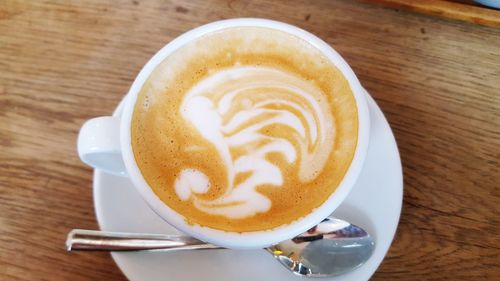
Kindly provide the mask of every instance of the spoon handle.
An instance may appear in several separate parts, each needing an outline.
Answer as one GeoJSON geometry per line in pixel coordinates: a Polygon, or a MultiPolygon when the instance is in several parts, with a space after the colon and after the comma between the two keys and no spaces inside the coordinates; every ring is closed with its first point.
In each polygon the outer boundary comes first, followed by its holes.
{"type": "Polygon", "coordinates": [[[133,233],[127,233],[111,232],[77,229],[73,229],[68,235],[66,242],[67,251],[78,251],[82,250],[93,251],[127,251],[150,250],[186,250],[209,249],[221,249],[221,247],[209,244],[188,236],[174,235],[164,235],[133,233]]]}

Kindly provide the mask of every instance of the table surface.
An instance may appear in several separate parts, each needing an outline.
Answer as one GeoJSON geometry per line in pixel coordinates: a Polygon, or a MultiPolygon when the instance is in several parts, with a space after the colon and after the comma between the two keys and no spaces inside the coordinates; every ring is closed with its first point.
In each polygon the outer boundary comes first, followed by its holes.
{"type": "Polygon", "coordinates": [[[396,8],[405,9],[418,12],[447,18],[460,20],[492,27],[500,27],[500,20],[499,11],[479,4],[473,0],[391,0],[362,0],[366,2],[373,2],[378,4],[396,8]]]}
{"type": "Polygon", "coordinates": [[[208,22],[235,17],[263,17],[291,23],[317,34],[342,54],[385,113],[393,129],[401,154],[404,172],[404,202],[400,224],[392,247],[372,280],[500,280],[500,38],[500,30],[384,8],[371,4],[352,1],[282,1],[141,1],[27,1],[3,0],[0,4],[0,280],[121,280],[125,278],[107,253],[66,253],[64,243],[67,232],[73,228],[97,229],[92,198],[92,170],[79,161],[76,151],[76,136],[83,122],[92,117],[110,114],[129,87],[144,63],[163,45],[183,32],[208,22]]]}

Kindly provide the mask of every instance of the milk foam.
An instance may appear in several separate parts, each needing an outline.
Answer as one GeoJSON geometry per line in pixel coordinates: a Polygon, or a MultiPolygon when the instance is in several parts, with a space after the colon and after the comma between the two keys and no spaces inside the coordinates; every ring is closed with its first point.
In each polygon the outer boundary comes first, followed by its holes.
{"type": "Polygon", "coordinates": [[[302,182],[311,182],[321,172],[331,151],[335,136],[334,122],[329,105],[323,93],[314,83],[281,69],[264,66],[242,66],[237,65],[210,74],[194,86],[184,97],[180,110],[182,117],[195,128],[202,137],[214,145],[226,168],[227,180],[227,188],[222,195],[210,201],[197,195],[207,193],[210,188],[210,179],[202,172],[193,168],[184,168],[175,181],[175,191],[180,200],[184,201],[192,199],[196,208],[208,214],[219,215],[234,219],[249,217],[258,213],[268,211],[272,205],[272,201],[255,189],[263,185],[284,188],[283,168],[274,163],[267,158],[269,153],[278,153],[289,165],[299,161],[298,179],[302,182]],[[274,126],[284,126],[288,129],[286,136],[274,136],[266,131],[274,126]],[[251,173],[243,182],[235,184],[235,177],[242,173],[251,173]],[[231,151],[235,148],[245,148],[247,153],[241,155],[233,155],[231,151]]]}

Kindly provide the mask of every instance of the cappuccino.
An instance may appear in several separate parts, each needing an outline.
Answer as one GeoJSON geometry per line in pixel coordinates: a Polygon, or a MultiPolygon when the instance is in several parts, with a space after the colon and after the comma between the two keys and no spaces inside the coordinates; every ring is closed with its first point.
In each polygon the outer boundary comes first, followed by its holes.
{"type": "Polygon", "coordinates": [[[263,27],[232,27],[207,34],[179,48],[162,61],[144,83],[138,97],[132,118],[131,137],[133,154],[144,179],[160,199],[189,223],[226,231],[243,232],[272,229],[292,222],[310,213],[328,199],[343,178],[354,156],[358,134],[358,114],[355,100],[347,80],[331,61],[316,48],[305,40],[285,32],[263,27]]]}

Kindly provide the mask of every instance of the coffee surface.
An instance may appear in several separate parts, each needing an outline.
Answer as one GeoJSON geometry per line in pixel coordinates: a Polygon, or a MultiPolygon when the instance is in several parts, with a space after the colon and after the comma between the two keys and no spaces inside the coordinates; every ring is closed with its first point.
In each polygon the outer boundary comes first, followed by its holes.
{"type": "Polygon", "coordinates": [[[233,27],[205,35],[181,47],[159,64],[144,84],[138,98],[132,120],[132,146],[135,158],[143,177],[162,201],[185,218],[187,222],[221,230],[241,232],[270,229],[293,222],[318,207],[333,193],[345,174],[352,160],[357,142],[357,109],[349,84],[340,71],[316,48],[302,39],[281,31],[257,27],[233,27]]]}

